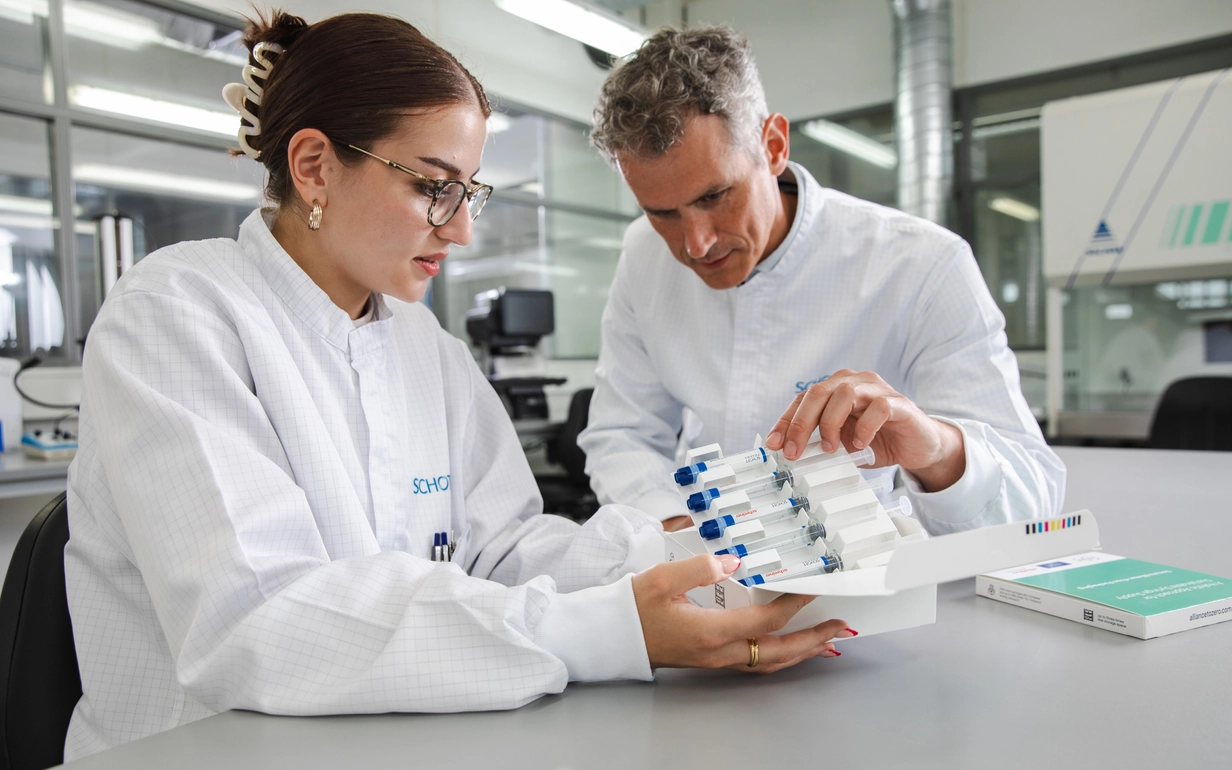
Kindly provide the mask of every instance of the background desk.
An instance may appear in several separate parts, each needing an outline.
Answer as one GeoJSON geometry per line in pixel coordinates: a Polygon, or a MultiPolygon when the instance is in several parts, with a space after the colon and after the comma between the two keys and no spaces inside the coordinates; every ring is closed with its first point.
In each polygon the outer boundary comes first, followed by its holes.
{"type": "MultiPolygon", "coordinates": [[[[936,625],[840,642],[841,659],[815,660],[765,678],[731,672],[663,671],[655,683],[577,684],[516,711],[449,715],[390,715],[296,719],[237,712],[226,713],[73,763],[72,768],[243,768],[442,767],[476,768],[809,767],[1013,768],[1070,767],[1228,767],[1232,762],[1232,622],[1145,642],[975,597],[971,579],[940,586],[936,625]]],[[[1232,577],[1232,454],[1106,449],[1061,448],[1071,473],[1066,509],[1090,508],[1099,516],[1103,544],[1107,551],[1232,577]]]]}

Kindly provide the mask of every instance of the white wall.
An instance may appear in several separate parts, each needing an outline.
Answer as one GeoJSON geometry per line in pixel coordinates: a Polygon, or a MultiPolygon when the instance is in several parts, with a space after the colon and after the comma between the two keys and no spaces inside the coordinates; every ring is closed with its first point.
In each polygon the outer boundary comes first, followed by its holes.
{"type": "MultiPolygon", "coordinates": [[[[527,106],[588,123],[596,95],[605,73],[588,59],[581,44],[498,9],[491,0],[367,0],[362,5],[349,0],[283,0],[276,5],[312,21],[342,12],[369,11],[392,14],[405,18],[456,56],[485,86],[490,93],[527,106]]],[[[240,15],[251,14],[250,0],[193,0],[200,5],[240,15]]]]}
{"type": "MultiPolygon", "coordinates": [[[[1232,3],[1227,0],[954,0],[955,85],[964,86],[1007,79],[1145,51],[1232,32],[1232,3]]],[[[729,23],[746,33],[754,46],[771,108],[793,119],[833,113],[891,101],[893,96],[893,26],[888,0],[694,0],[686,5],[690,22],[729,23]]]]}

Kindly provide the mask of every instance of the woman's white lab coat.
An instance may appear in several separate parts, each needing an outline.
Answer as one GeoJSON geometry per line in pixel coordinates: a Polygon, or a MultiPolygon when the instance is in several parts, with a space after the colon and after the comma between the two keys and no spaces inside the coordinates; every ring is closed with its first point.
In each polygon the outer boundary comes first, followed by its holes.
{"type": "Polygon", "coordinates": [[[503,709],[564,688],[567,681],[651,676],[628,573],[662,559],[659,524],[631,508],[610,505],[584,526],[541,513],[541,501],[511,423],[462,342],[444,333],[426,307],[376,298],[377,319],[358,328],[286,254],[257,211],[242,224],[239,239],[180,243],[149,256],[119,282],[91,329],[85,354],[79,454],[69,470],[70,542],[65,552],[68,592],[84,692],[69,726],[67,760],[235,707],[282,714],[503,709]],[[433,533],[453,530],[459,545],[452,564],[430,562],[433,533]]]}

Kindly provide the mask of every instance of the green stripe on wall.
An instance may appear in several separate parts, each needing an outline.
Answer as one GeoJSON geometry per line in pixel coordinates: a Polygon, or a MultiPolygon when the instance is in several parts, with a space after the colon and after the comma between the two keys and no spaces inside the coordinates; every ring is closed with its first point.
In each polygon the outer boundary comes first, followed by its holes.
{"type": "Polygon", "coordinates": [[[1169,243],[1169,247],[1175,247],[1183,218],[1185,206],[1177,206],[1177,213],[1171,236],[1169,243]]]}
{"type": "Polygon", "coordinates": [[[1185,246],[1191,245],[1196,234],[1198,223],[1204,208],[1202,204],[1197,204],[1193,206],[1183,242],[1185,246]]]}
{"type": "Polygon", "coordinates": [[[1212,244],[1217,242],[1222,229],[1223,224],[1229,209],[1230,201],[1222,201],[1212,204],[1210,213],[1202,240],[1202,244],[1212,244]]]}

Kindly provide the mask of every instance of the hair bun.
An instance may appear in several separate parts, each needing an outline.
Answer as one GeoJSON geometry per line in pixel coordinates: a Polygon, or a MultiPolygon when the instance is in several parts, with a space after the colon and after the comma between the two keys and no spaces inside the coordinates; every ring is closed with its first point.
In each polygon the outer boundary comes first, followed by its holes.
{"type": "Polygon", "coordinates": [[[255,44],[262,42],[276,44],[285,49],[289,48],[310,27],[303,18],[278,10],[273,10],[267,20],[265,14],[258,13],[256,19],[250,19],[244,42],[250,51],[255,44]]]}

